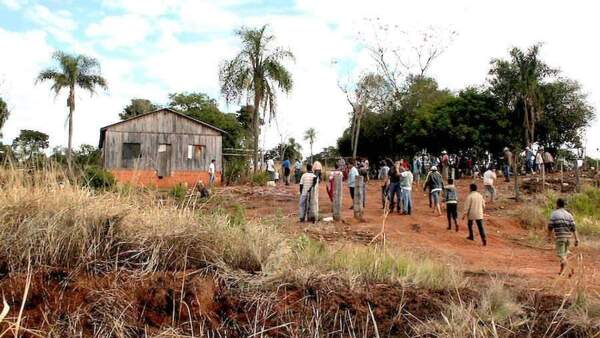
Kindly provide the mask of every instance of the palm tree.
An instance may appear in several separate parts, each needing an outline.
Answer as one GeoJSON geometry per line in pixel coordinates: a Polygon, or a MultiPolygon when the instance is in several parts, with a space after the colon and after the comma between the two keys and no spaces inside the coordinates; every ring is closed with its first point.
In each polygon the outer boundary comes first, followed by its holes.
{"type": "Polygon", "coordinates": [[[291,51],[278,47],[272,47],[275,37],[266,31],[268,26],[264,24],[261,28],[255,29],[242,28],[236,32],[242,43],[242,49],[233,59],[225,61],[220,68],[220,74],[221,92],[227,102],[240,102],[243,96],[253,97],[254,106],[253,115],[253,147],[255,170],[257,169],[260,126],[268,111],[269,119],[275,117],[276,107],[276,86],[285,93],[290,93],[293,83],[291,74],[282,63],[287,60],[294,60],[294,56],[291,51]],[[259,117],[262,108],[262,121],[259,117]]]}
{"type": "Polygon", "coordinates": [[[47,81],[53,82],[51,88],[55,93],[57,97],[62,89],[68,89],[69,93],[67,99],[67,104],[69,111],[67,118],[68,124],[68,135],[67,158],[69,166],[71,166],[72,152],[73,120],[73,116],[75,109],[75,91],[77,87],[89,91],[92,96],[95,92],[96,87],[107,88],[107,82],[101,75],[99,62],[94,58],[89,57],[82,55],[73,55],[60,51],[56,51],[52,58],[58,63],[58,68],[49,68],[41,72],[37,78],[36,83],[47,81]]]}
{"type": "Polygon", "coordinates": [[[311,158],[310,162],[312,163],[313,159],[313,145],[315,140],[317,136],[317,133],[315,129],[314,128],[310,128],[306,130],[304,136],[304,140],[309,142],[310,146],[310,150],[311,158]]]}

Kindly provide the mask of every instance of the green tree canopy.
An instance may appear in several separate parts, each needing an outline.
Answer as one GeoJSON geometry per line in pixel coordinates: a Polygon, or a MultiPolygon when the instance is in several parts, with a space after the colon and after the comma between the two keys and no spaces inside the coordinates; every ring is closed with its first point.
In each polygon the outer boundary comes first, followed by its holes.
{"type": "Polygon", "coordinates": [[[173,93],[169,95],[169,107],[189,116],[212,125],[227,132],[224,136],[223,145],[226,148],[235,148],[239,147],[244,138],[244,131],[241,123],[238,119],[238,114],[224,113],[220,111],[215,100],[203,93],[173,93]]]}
{"type": "Polygon", "coordinates": [[[42,151],[48,148],[49,144],[49,136],[45,133],[33,130],[21,130],[19,136],[14,139],[12,145],[13,152],[19,159],[24,160],[28,160],[43,154],[42,151]]]}
{"type": "Polygon", "coordinates": [[[128,105],[124,107],[123,111],[119,115],[122,121],[138,115],[155,110],[159,108],[158,106],[154,104],[148,99],[134,98],[128,105]]]}
{"type": "Polygon", "coordinates": [[[8,119],[9,113],[8,107],[5,101],[0,97],[0,137],[2,137],[2,129],[7,119],[8,119]]]}

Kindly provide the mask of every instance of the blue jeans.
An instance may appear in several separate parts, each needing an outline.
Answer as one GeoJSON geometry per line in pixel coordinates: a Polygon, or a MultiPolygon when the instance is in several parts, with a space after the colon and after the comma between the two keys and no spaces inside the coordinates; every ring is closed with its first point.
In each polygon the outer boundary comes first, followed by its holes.
{"type": "Polygon", "coordinates": [[[410,214],[412,209],[412,201],[411,190],[403,189],[401,189],[401,190],[403,209],[402,211],[407,214],[410,214]]]}
{"type": "Polygon", "coordinates": [[[503,167],[503,174],[505,178],[505,181],[508,181],[510,178],[510,166],[506,164],[503,167]]]}
{"type": "Polygon", "coordinates": [[[391,211],[394,209],[394,196],[396,195],[397,196],[396,203],[397,209],[399,212],[400,208],[401,190],[399,181],[394,183],[390,183],[388,192],[389,196],[389,207],[391,211]]]}
{"type": "Polygon", "coordinates": [[[309,216],[306,214],[308,214],[307,209],[309,206],[306,205],[308,201],[308,194],[304,194],[304,193],[300,195],[299,212],[299,219],[302,221],[306,221],[305,216],[309,216]]]}

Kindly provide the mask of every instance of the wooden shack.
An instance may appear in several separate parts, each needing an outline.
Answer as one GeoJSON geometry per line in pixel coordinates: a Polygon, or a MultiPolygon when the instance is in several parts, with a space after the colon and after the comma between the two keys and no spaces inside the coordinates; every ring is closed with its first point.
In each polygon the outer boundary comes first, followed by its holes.
{"type": "Polygon", "coordinates": [[[112,172],[118,181],[131,183],[136,186],[154,186],[158,188],[169,188],[181,183],[187,184],[190,188],[200,181],[208,185],[209,179],[208,170],[212,159],[216,160],[216,182],[220,184],[222,168],[222,139],[224,131],[209,124],[195,119],[168,108],[158,110],[142,114],[126,120],[101,128],[99,146],[102,150],[104,168],[112,172]]]}

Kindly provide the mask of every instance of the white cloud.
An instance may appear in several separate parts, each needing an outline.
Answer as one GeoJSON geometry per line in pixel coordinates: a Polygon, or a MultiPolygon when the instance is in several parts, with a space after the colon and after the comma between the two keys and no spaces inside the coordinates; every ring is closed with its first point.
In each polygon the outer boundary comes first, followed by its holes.
{"type": "Polygon", "coordinates": [[[131,14],[153,17],[160,16],[168,13],[171,8],[173,7],[174,1],[164,0],[142,0],[144,1],[136,0],[103,0],[102,2],[104,6],[115,9],[119,9],[131,14]]]}
{"type": "Polygon", "coordinates": [[[40,28],[53,35],[57,39],[62,42],[70,43],[74,43],[74,39],[72,33],[77,27],[77,23],[72,17],[71,13],[65,10],[51,11],[48,7],[37,4],[27,9],[26,16],[32,21],[40,26],[40,28]]]}
{"type": "Polygon", "coordinates": [[[0,0],[0,4],[4,5],[5,6],[11,10],[19,10],[27,4],[27,0],[0,0]]]}
{"type": "Polygon", "coordinates": [[[237,15],[232,12],[225,9],[218,4],[218,2],[191,0],[183,0],[178,7],[178,14],[180,19],[180,23],[185,30],[195,32],[208,32],[227,31],[232,29],[238,25],[240,21],[237,15]]]}
{"type": "Polygon", "coordinates": [[[103,18],[100,22],[91,24],[86,30],[86,35],[92,38],[98,38],[101,44],[108,49],[114,49],[122,47],[134,48],[140,45],[152,31],[151,24],[149,20],[140,16],[132,14],[127,14],[118,16],[110,16],[103,18]]]}

